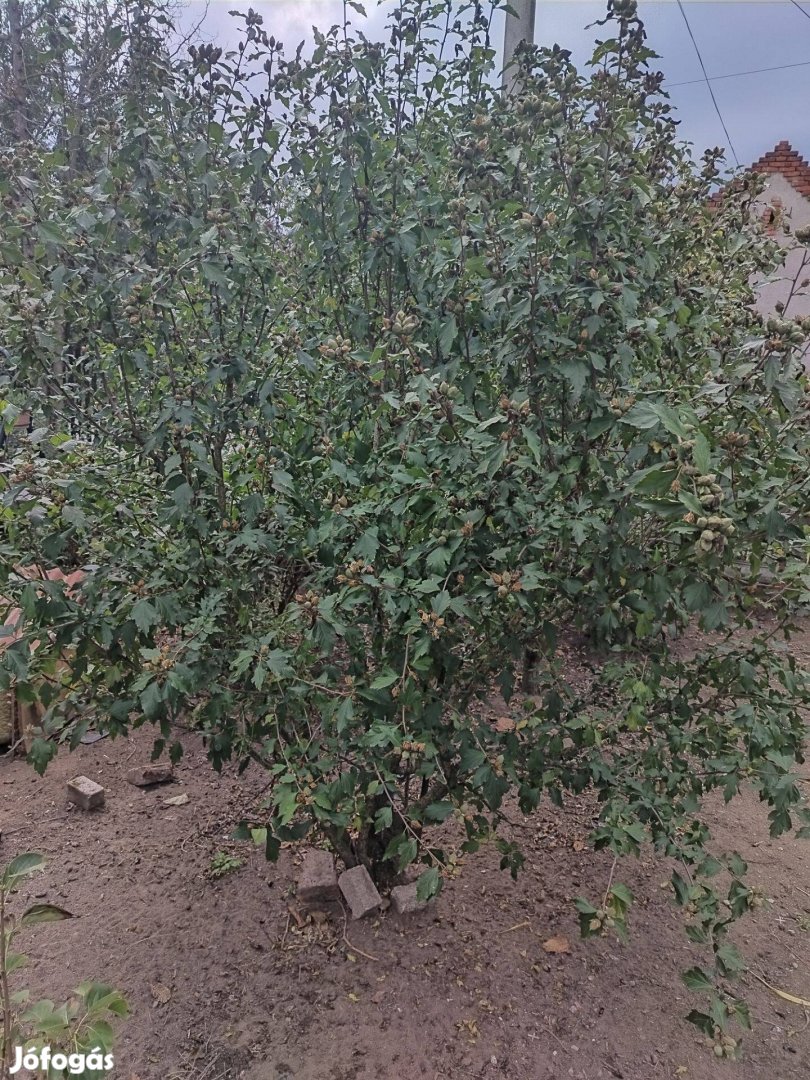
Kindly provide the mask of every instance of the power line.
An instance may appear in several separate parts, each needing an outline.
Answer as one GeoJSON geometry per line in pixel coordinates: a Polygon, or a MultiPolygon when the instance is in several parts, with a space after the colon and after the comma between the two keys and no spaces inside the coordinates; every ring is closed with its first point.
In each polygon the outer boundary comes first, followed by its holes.
{"type": "MultiPolygon", "coordinates": [[[[810,66],[810,60],[802,62],[797,62],[793,63],[743,71],[716,76],[708,77],[709,81],[711,82],[751,75],[766,72],[774,72],[792,68],[796,68],[810,66]]],[[[701,78],[676,82],[667,82],[665,85],[670,88],[703,83],[705,80],[701,78]]]]}
{"type": "Polygon", "coordinates": [[[683,5],[682,0],[677,0],[678,5],[684,20],[698,58],[704,79],[728,143],[733,155],[736,164],[739,168],[740,162],[721,112],[708,76],[703,59],[690,25],[683,5]]]}
{"type": "Polygon", "coordinates": [[[797,0],[789,0],[806,18],[810,19],[810,13],[797,2],[797,0]]]}

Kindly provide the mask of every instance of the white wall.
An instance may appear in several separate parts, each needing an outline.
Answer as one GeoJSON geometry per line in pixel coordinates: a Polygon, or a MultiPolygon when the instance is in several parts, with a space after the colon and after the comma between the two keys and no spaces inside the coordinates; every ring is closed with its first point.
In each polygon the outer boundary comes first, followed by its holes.
{"type": "Polygon", "coordinates": [[[758,198],[755,212],[758,219],[769,207],[782,205],[777,211],[789,226],[790,232],[786,235],[777,219],[775,238],[787,251],[785,265],[774,275],[759,283],[757,308],[764,313],[776,313],[775,304],[780,301],[786,305],[784,313],[785,317],[810,316],[810,285],[802,287],[802,282],[810,277],[810,247],[797,244],[793,234],[797,228],[810,226],[810,199],[799,194],[781,174],[769,174],[766,188],[758,198]]]}

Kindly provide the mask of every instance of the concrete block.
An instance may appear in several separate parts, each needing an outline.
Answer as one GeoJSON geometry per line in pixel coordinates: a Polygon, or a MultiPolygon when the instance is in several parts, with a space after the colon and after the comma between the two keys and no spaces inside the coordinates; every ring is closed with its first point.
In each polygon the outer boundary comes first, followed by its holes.
{"type": "Polygon", "coordinates": [[[105,802],[105,789],[100,785],[85,776],[77,776],[67,783],[67,799],[84,810],[92,810],[102,807],[105,802]]]}
{"type": "Polygon", "coordinates": [[[360,865],[345,871],[341,874],[338,880],[339,887],[349,907],[353,919],[360,919],[379,909],[382,899],[367,870],[364,866],[360,865]]]}
{"type": "Polygon", "coordinates": [[[299,876],[296,894],[299,900],[308,905],[316,905],[339,900],[340,896],[334,858],[329,852],[321,849],[310,849],[305,852],[299,876]]]}
{"type": "Polygon", "coordinates": [[[392,909],[398,915],[411,914],[425,909],[430,901],[422,901],[417,898],[417,883],[413,882],[392,888],[390,896],[392,909]]]}

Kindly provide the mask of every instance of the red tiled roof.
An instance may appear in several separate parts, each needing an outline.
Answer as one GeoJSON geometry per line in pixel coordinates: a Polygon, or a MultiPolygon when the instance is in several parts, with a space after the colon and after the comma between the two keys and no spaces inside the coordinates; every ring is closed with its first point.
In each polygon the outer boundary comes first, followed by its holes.
{"type": "Polygon", "coordinates": [[[784,177],[799,194],[810,198],[810,165],[798,152],[793,149],[787,140],[783,140],[776,145],[774,149],[765,154],[750,167],[750,171],[760,173],[776,173],[784,177]]]}

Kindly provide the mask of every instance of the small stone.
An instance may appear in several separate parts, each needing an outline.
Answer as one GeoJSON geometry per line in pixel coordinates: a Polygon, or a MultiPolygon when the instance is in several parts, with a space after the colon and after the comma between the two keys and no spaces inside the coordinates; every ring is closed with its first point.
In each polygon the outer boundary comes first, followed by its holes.
{"type": "Polygon", "coordinates": [[[399,915],[410,914],[424,909],[427,905],[428,901],[422,901],[417,898],[417,883],[414,882],[392,888],[391,895],[391,903],[393,911],[399,915]]]}
{"type": "Polygon", "coordinates": [[[314,848],[305,852],[298,881],[296,894],[298,899],[305,904],[314,906],[339,900],[340,894],[333,856],[328,851],[314,848]]]}
{"type": "Polygon", "coordinates": [[[84,810],[91,810],[102,807],[105,802],[105,789],[100,785],[85,776],[77,776],[67,783],[67,799],[84,810]]]}
{"type": "Polygon", "coordinates": [[[166,783],[173,779],[173,769],[170,763],[153,763],[129,769],[126,776],[127,781],[134,786],[145,787],[166,783]]]}
{"type": "Polygon", "coordinates": [[[345,871],[341,874],[338,880],[339,887],[350,908],[354,920],[359,919],[371,914],[379,908],[382,899],[374,884],[368,871],[364,866],[360,865],[345,871]]]}
{"type": "Polygon", "coordinates": [[[80,741],[82,745],[92,745],[106,737],[106,733],[102,733],[94,731],[88,731],[81,737],[80,741]]]}

